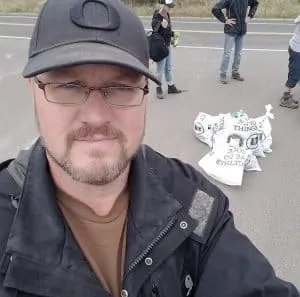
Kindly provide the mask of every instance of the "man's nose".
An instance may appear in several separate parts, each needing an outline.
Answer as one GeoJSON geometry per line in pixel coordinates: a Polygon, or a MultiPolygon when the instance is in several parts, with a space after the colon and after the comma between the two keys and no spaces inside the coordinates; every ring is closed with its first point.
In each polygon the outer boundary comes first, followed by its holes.
{"type": "Polygon", "coordinates": [[[112,111],[112,107],[107,103],[102,91],[100,90],[92,90],[89,94],[87,101],[82,105],[81,114],[80,112],[81,118],[81,120],[85,122],[89,122],[97,124],[98,123],[108,122],[112,120],[113,115],[112,111]]]}

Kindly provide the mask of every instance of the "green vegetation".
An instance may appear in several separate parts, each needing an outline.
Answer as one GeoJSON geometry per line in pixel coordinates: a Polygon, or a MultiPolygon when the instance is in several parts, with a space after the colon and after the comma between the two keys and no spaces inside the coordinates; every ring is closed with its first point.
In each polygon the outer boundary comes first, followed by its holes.
{"type": "MultiPolygon", "coordinates": [[[[269,18],[295,18],[300,12],[300,0],[260,0],[260,5],[256,17],[269,18]]],[[[177,16],[211,17],[211,8],[217,0],[176,0],[177,4],[172,13],[175,16],[177,16]]],[[[0,12],[10,12],[15,13],[26,12],[37,12],[45,1],[46,0],[0,0],[0,12]]],[[[138,15],[151,15],[156,6],[157,1],[149,0],[124,0],[138,15]]]]}

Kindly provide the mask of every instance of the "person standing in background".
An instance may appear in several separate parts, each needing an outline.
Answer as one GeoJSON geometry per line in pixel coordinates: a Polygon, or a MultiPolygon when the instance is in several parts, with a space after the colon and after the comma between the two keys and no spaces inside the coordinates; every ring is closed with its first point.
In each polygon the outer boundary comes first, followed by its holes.
{"type": "Polygon", "coordinates": [[[297,109],[299,106],[298,100],[293,99],[293,95],[291,94],[291,90],[295,87],[300,80],[300,14],[295,20],[296,25],[293,36],[289,42],[289,48],[288,50],[289,54],[288,77],[285,85],[286,89],[283,94],[280,101],[280,106],[281,106],[293,109],[297,109]]]}
{"type": "MultiPolygon", "coordinates": [[[[169,55],[163,59],[156,64],[156,76],[159,81],[162,81],[164,75],[168,86],[168,94],[177,94],[183,91],[178,89],[174,83],[173,78],[171,56],[171,41],[173,32],[172,29],[170,14],[170,10],[175,7],[175,3],[171,0],[159,0],[159,9],[155,9],[152,20],[152,30],[159,33],[163,38],[166,44],[169,49],[169,55]]],[[[164,98],[163,88],[159,85],[156,89],[157,98],[162,99],[164,98]]]]}
{"type": "Polygon", "coordinates": [[[224,52],[220,69],[220,82],[224,84],[228,84],[227,73],[228,67],[232,49],[233,45],[235,47],[234,58],[232,66],[232,79],[240,81],[244,81],[244,78],[240,75],[239,71],[241,59],[241,54],[243,46],[243,41],[247,31],[247,24],[254,16],[257,10],[259,3],[257,0],[219,0],[215,5],[212,10],[212,14],[221,22],[225,24],[224,27],[225,39],[224,48],[224,52]],[[226,17],[223,12],[222,9],[226,9],[226,17]],[[250,9],[248,13],[248,6],[250,9]]]}

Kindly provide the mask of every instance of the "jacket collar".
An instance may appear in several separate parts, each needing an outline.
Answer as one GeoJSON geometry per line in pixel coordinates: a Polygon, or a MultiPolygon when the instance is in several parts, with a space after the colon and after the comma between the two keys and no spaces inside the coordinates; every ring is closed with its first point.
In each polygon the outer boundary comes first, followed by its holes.
{"type": "Polygon", "coordinates": [[[127,257],[125,267],[129,268],[134,260],[153,242],[158,235],[169,222],[180,210],[182,206],[164,186],[164,185],[158,178],[154,171],[153,164],[149,158],[146,158],[145,147],[142,148],[133,160],[129,179],[130,199],[130,205],[128,229],[127,257]]]}
{"type": "Polygon", "coordinates": [[[18,184],[22,186],[22,190],[16,215],[11,231],[10,238],[8,244],[8,251],[12,254],[17,253],[37,263],[56,265],[60,262],[62,249],[64,245],[65,236],[64,223],[58,207],[55,201],[55,189],[51,178],[49,178],[49,172],[46,158],[44,150],[40,142],[37,142],[32,151],[28,156],[27,165],[25,160],[22,162],[25,175],[21,178],[20,171],[18,184]],[[23,180],[23,185],[19,182],[23,180]]]}

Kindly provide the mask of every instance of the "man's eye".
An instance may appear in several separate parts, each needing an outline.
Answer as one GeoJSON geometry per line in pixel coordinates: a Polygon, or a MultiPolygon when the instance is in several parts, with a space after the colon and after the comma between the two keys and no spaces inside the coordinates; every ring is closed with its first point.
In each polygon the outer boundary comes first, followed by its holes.
{"type": "Polygon", "coordinates": [[[117,87],[113,87],[111,88],[111,92],[117,93],[118,92],[124,93],[126,92],[131,93],[135,91],[135,88],[130,86],[121,86],[117,87]]]}
{"type": "Polygon", "coordinates": [[[70,84],[64,84],[59,86],[62,88],[65,89],[79,89],[82,87],[80,85],[70,84]]]}
{"type": "Polygon", "coordinates": [[[115,88],[130,88],[130,86],[126,84],[122,83],[114,83],[112,84],[108,87],[115,88]]]}

